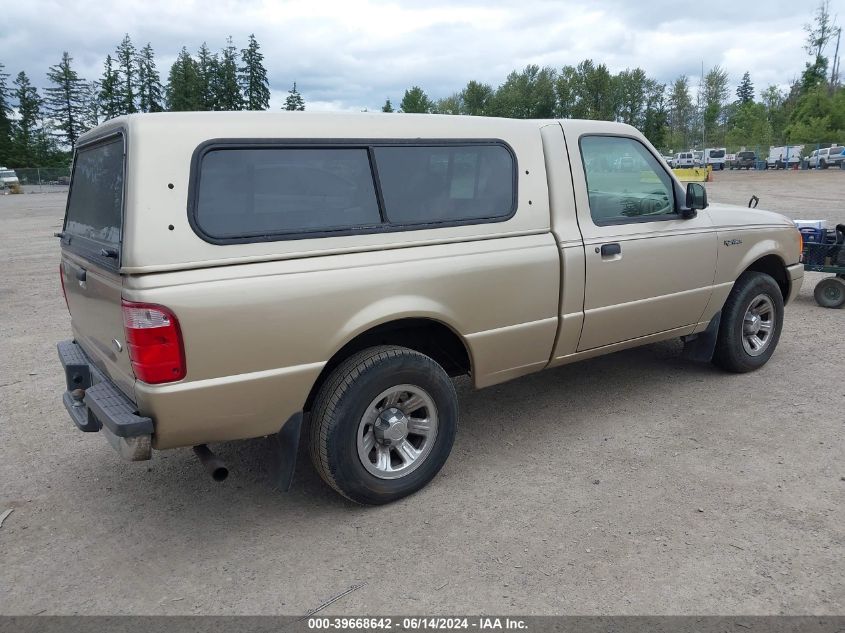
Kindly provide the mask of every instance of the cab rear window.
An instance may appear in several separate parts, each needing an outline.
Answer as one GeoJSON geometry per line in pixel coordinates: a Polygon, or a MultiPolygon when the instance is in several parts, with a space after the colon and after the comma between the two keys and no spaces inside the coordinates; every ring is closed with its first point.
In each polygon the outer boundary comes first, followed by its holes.
{"type": "Polygon", "coordinates": [[[122,220],[124,170],[124,145],[122,136],[118,136],[101,143],[81,148],[77,152],[73,172],[73,177],[68,201],[64,231],[66,235],[80,237],[115,248],[120,244],[122,220]]]}

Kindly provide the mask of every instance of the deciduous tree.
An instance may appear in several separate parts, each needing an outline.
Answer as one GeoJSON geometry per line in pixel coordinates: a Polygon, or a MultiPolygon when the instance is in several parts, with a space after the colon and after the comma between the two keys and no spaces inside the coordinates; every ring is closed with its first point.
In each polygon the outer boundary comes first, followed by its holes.
{"type": "Polygon", "coordinates": [[[406,113],[430,113],[434,107],[433,103],[422,89],[418,86],[413,86],[406,90],[400,105],[400,111],[406,113]]]}

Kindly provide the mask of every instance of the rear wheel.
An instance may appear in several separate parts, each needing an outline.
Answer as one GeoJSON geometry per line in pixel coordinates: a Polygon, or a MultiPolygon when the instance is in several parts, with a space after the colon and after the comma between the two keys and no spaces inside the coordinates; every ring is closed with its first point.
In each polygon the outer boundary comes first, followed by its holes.
{"type": "Polygon", "coordinates": [[[457,397],[452,382],[442,367],[429,357],[410,349],[396,346],[378,346],[356,353],[336,368],[322,386],[315,401],[311,423],[310,446],[312,460],[321,477],[339,493],[356,502],[366,504],[383,504],[399,499],[424,487],[440,470],[451,451],[457,424],[457,397]]]}
{"type": "Polygon", "coordinates": [[[713,361],[718,366],[728,371],[742,373],[757,369],[767,362],[776,348],[782,327],[784,310],[782,294],[779,287],[772,277],[763,273],[749,271],[742,274],[737,280],[723,308],[713,361]]]}
{"type": "Polygon", "coordinates": [[[845,303],[845,280],[838,277],[829,277],[819,282],[814,289],[814,297],[816,301],[820,306],[828,308],[841,308],[845,303]]]}

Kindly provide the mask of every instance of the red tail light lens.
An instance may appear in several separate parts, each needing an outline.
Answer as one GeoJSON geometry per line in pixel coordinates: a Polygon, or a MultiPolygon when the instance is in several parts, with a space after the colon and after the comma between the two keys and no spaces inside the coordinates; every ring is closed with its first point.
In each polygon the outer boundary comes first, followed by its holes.
{"type": "Polygon", "coordinates": [[[130,302],[123,300],[122,309],[127,347],[133,370],[137,379],[150,384],[159,384],[181,380],[186,374],[184,348],[178,321],[173,313],[164,306],[130,302]]]}

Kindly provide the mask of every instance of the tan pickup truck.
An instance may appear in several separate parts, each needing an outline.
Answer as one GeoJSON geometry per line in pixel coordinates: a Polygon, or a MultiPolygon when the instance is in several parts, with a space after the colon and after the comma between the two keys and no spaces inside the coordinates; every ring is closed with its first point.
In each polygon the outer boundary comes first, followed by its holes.
{"type": "Polygon", "coordinates": [[[272,475],[281,488],[289,486],[302,428],[316,469],[328,484],[354,501],[379,505],[424,487],[445,463],[455,436],[459,408],[451,377],[467,374],[478,389],[550,367],[674,337],[685,340],[685,355],[739,373],[767,363],[780,338],[785,304],[798,293],[802,279],[800,234],[786,217],[759,210],[708,203],[703,185],[682,186],[641,133],[621,123],[569,120],[513,120],[433,115],[267,113],[138,114],[109,121],[79,138],[61,242],[61,281],[72,320],[73,339],[57,346],[66,375],[65,405],[80,430],[101,432],[129,460],[149,459],[152,449],[192,446],[217,479],[228,472],[205,444],[267,435],[278,458],[272,475]]]}

